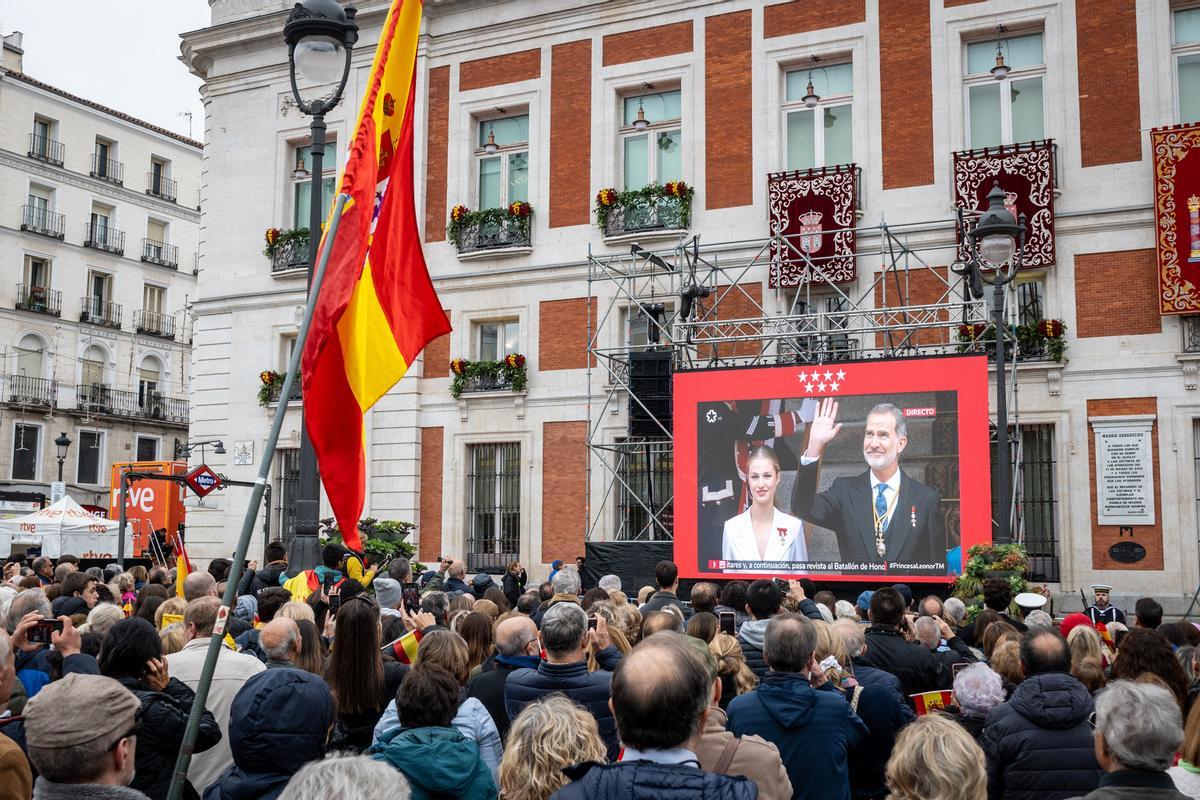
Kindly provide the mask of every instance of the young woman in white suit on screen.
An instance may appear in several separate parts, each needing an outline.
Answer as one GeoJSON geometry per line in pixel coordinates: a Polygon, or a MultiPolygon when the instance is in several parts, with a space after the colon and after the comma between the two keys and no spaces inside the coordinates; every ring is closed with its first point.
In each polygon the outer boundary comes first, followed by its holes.
{"type": "Polygon", "coordinates": [[[780,467],[778,458],[771,447],[763,445],[751,448],[748,456],[747,485],[752,502],[748,510],[724,522],[722,546],[722,560],[730,561],[808,561],[802,521],[777,509],[774,502],[780,479],[780,467]]]}

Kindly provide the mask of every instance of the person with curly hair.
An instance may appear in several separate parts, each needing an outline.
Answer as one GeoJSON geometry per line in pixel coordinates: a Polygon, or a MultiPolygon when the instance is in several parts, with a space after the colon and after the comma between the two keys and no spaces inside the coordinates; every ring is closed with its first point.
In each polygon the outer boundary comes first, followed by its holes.
{"type": "Polygon", "coordinates": [[[979,745],[964,728],[945,715],[932,714],[923,716],[900,732],[886,767],[886,780],[891,800],[984,800],[987,796],[987,778],[984,755],[979,745]]]}
{"type": "Polygon", "coordinates": [[[527,704],[513,721],[509,729],[506,749],[499,768],[500,796],[506,800],[544,800],[568,782],[563,768],[586,762],[605,763],[606,752],[595,718],[580,705],[560,694],[551,694],[527,704]]]}

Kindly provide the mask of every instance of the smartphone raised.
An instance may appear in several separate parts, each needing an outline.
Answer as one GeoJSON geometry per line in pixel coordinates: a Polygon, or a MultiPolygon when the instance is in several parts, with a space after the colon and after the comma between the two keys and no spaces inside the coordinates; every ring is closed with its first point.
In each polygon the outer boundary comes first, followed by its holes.
{"type": "Polygon", "coordinates": [[[48,644],[52,642],[52,632],[57,631],[61,633],[63,629],[63,625],[62,621],[54,618],[47,617],[36,622],[33,627],[26,632],[26,638],[29,643],[44,643],[48,644]]]}
{"type": "Polygon", "coordinates": [[[735,613],[731,611],[724,611],[719,613],[719,628],[720,632],[727,634],[731,636],[735,635],[735,624],[736,620],[735,613]]]}
{"type": "Polygon", "coordinates": [[[588,618],[588,629],[593,631],[597,629],[597,618],[593,616],[588,618]]]}
{"type": "Polygon", "coordinates": [[[419,612],[421,602],[418,584],[414,582],[401,584],[403,601],[406,611],[414,614],[419,612]]]}

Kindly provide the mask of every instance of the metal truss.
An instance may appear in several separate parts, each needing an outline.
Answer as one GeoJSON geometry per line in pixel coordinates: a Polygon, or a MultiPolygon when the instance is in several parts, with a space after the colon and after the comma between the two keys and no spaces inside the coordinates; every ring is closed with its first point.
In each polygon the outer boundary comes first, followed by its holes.
{"type": "Polygon", "coordinates": [[[755,365],[818,365],[852,359],[886,358],[978,351],[982,343],[957,341],[958,325],[989,322],[986,300],[971,300],[960,277],[951,269],[934,267],[921,253],[954,251],[954,219],[895,226],[854,227],[857,265],[861,269],[875,261],[878,271],[862,290],[851,290],[830,282],[823,266],[800,247],[800,235],[702,245],[697,236],[654,251],[633,243],[625,253],[589,253],[588,372],[588,540],[661,540],[673,538],[672,485],[656,492],[654,467],[673,447],[671,427],[631,391],[630,351],[669,351],[674,370],[755,365]],[[792,289],[766,289],[774,252],[781,253],[801,269],[800,285],[792,289]],[[657,436],[629,438],[626,427],[613,424],[635,409],[651,419],[657,436]],[[630,346],[632,321],[636,319],[647,340],[630,346]],[[593,502],[595,480],[603,490],[593,502]]]}

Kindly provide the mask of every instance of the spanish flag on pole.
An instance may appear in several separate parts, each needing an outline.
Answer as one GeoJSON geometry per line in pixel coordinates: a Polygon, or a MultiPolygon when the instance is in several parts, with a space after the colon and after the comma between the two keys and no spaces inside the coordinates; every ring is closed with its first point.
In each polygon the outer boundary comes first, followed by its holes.
{"type": "Polygon", "coordinates": [[[385,20],[339,191],[349,196],[333,241],[322,240],[321,248],[332,248],[302,358],[305,423],[319,462],[322,481],[347,546],[362,549],[357,526],[365,499],[364,413],[402,377],[428,342],[451,331],[430,279],[421,248],[414,201],[413,144],[416,51],[422,12],[421,0],[395,0],[385,20]]]}

